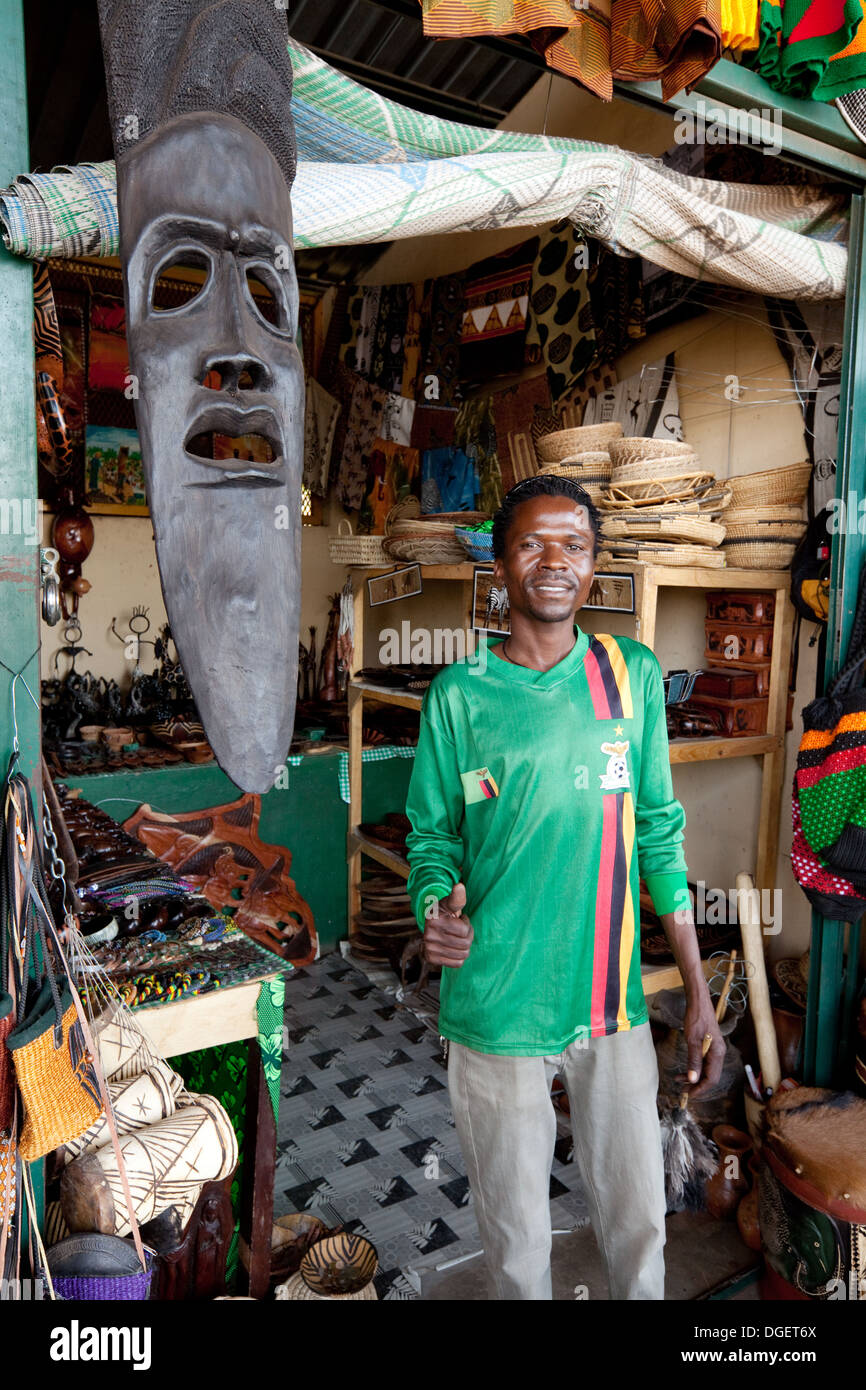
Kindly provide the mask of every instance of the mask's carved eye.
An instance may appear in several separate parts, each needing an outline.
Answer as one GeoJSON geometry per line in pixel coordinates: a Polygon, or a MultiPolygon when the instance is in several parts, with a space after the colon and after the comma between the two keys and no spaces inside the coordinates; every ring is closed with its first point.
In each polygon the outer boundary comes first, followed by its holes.
{"type": "Polygon", "coordinates": [[[272,327],[285,334],[291,333],[293,317],[286,299],[286,293],[283,281],[273,268],[262,262],[255,262],[248,266],[246,272],[246,287],[249,299],[257,315],[272,327]]]}
{"type": "Polygon", "coordinates": [[[200,297],[210,281],[212,270],[211,260],[206,254],[192,247],[180,247],[173,250],[160,265],[153,281],[150,309],[155,313],[177,312],[200,297]],[[172,289],[171,281],[178,281],[176,290],[172,289]]]}

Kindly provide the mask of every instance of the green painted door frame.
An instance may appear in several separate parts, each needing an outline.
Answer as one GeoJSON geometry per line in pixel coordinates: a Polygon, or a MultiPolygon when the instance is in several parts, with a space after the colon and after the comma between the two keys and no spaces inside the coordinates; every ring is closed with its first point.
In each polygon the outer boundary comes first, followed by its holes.
{"type": "MultiPolygon", "coordinates": [[[[4,776],[13,745],[12,698],[13,672],[21,672],[34,696],[39,699],[39,544],[33,540],[38,524],[34,391],[32,266],[0,249],[0,360],[3,364],[0,379],[0,662],[0,753],[4,776]]],[[[29,167],[23,11],[20,0],[0,0],[0,186],[6,186],[29,167]]],[[[21,770],[31,778],[39,764],[40,733],[38,712],[20,679],[15,684],[15,703],[21,751],[21,770]]]]}
{"type": "MultiPolygon", "coordinates": [[[[660,84],[616,84],[617,96],[671,114],[698,110],[698,102],[703,100],[706,117],[735,132],[743,126],[739,111],[769,111],[782,157],[837,176],[851,185],[852,200],[836,483],[836,497],[847,500],[849,491],[866,496],[866,276],[866,232],[863,191],[866,186],[866,148],[854,135],[833,105],[795,100],[774,92],[759,75],[723,59],[690,95],[680,93],[675,102],[663,102],[660,84]]],[[[804,1081],[814,1085],[846,1085],[858,979],[861,923],[838,923],[813,913],[804,1051],[804,1081]]],[[[837,536],[832,563],[831,601],[823,685],[831,681],[846,652],[866,550],[866,537],[856,532],[837,536]]]]}

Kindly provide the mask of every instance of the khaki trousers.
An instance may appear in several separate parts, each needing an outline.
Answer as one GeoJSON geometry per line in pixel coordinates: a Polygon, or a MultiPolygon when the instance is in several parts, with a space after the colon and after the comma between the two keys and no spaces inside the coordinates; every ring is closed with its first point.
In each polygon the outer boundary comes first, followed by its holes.
{"type": "Polygon", "coordinates": [[[559,1073],[569,1096],[575,1156],[582,1177],[591,1220],[607,1271],[611,1297],[617,1300],[660,1300],[664,1298],[665,1196],[660,1134],[656,1103],[658,1071],[649,1023],[631,1030],[570,1045],[562,1054],[542,1057],[510,1057],[479,1053],[454,1042],[449,1043],[448,1081],[454,1119],[468,1175],[486,1258],[493,1299],[551,1300],[549,1183],[556,1136],[556,1116],[549,1096],[553,1079],[559,1073]]]}

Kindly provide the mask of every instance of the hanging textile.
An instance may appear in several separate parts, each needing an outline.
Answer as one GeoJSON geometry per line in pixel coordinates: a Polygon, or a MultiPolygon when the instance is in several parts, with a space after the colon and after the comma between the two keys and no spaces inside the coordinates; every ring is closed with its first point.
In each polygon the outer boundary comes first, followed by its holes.
{"type": "Polygon", "coordinates": [[[327,492],[331,457],[340,403],[308,374],[306,381],[304,428],[304,459],[302,481],[313,493],[324,498],[327,492]]]}
{"type": "MultiPolygon", "coordinates": [[[[594,143],[479,129],[420,115],[368,91],[332,70],[297,43],[289,42],[294,76],[292,111],[298,135],[300,161],[292,198],[296,247],[356,244],[493,227],[536,227],[565,217],[611,249],[641,255],[668,269],[710,281],[787,298],[821,300],[845,295],[847,257],[845,246],[821,238],[841,236],[837,223],[848,196],[821,188],[742,186],[686,178],[615,148],[594,143]]],[[[37,259],[86,254],[109,257],[118,253],[115,171],[111,162],[45,175],[23,175],[0,195],[4,242],[11,252],[37,259]]]]}
{"type": "Polygon", "coordinates": [[[680,416],[674,353],[670,352],[665,358],[645,366],[640,372],[620,382],[611,390],[591,398],[587,403],[582,424],[587,425],[617,421],[622,425],[624,436],[666,438],[680,440],[682,436],[682,424],[680,416]]]}
{"type": "Polygon", "coordinates": [[[462,449],[453,446],[425,451],[422,460],[421,504],[423,513],[434,513],[472,511],[477,510],[480,481],[473,463],[462,449]]]}
{"type": "Polygon", "coordinates": [[[721,11],[722,44],[725,49],[737,53],[757,49],[759,42],[759,7],[758,0],[722,0],[721,11]]]}
{"type": "Polygon", "coordinates": [[[338,499],[349,511],[359,508],[364,497],[367,480],[369,455],[374,441],[379,437],[386,393],[360,377],[356,377],[352,391],[346,424],[346,435],[337,477],[336,491],[338,499]]]}
{"type": "Polygon", "coordinates": [[[459,344],[463,315],[464,293],[464,280],[462,274],[441,277],[433,282],[430,291],[429,324],[429,343],[421,371],[419,399],[426,403],[452,407],[457,406],[462,398],[460,383],[459,344]]]}
{"type": "Polygon", "coordinates": [[[425,35],[439,39],[520,33],[527,35],[550,67],[572,78],[599,97],[609,101],[613,94],[613,80],[661,80],[666,101],[684,87],[691,89],[721,57],[721,23],[720,0],[597,0],[579,7],[564,0],[541,0],[527,6],[520,0],[421,0],[425,35]]]}
{"type": "Polygon", "coordinates": [[[611,62],[614,79],[628,81],[661,81],[663,98],[670,101],[680,90],[690,91],[721,57],[721,0],[613,0],[611,24],[611,62]]]}
{"type": "Polygon", "coordinates": [[[416,395],[422,352],[424,348],[425,323],[424,312],[426,286],[424,282],[407,285],[407,314],[404,341],[404,361],[400,393],[405,397],[414,399],[416,395]]]}
{"type": "Polygon", "coordinates": [[[546,371],[538,375],[525,378],[515,385],[493,393],[490,399],[496,437],[497,454],[504,492],[523,478],[536,474],[535,442],[540,435],[558,430],[559,425],[553,410],[552,399],[546,371]]]}
{"type": "Polygon", "coordinates": [[[412,425],[416,407],[415,400],[389,392],[385,397],[380,428],[381,438],[406,446],[411,442],[412,425]]]}
{"type": "Polygon", "coordinates": [[[529,289],[539,238],[533,239],[478,262],[465,272],[463,317],[461,326],[460,373],[464,381],[481,382],[520,371],[523,365],[529,289]]]}
{"type": "Polygon", "coordinates": [[[459,410],[455,424],[455,443],[468,457],[479,479],[480,489],[478,506],[480,510],[491,513],[496,511],[501,502],[503,493],[502,480],[497,453],[496,429],[492,409],[492,396],[482,395],[465,402],[459,410]]]}
{"type": "MultiPolygon", "coordinates": [[[[359,286],[354,287],[340,286],[346,298],[345,306],[341,305],[342,317],[339,327],[340,336],[338,350],[338,358],[351,370],[357,370],[357,344],[364,299],[364,288],[359,286]]],[[[334,322],[333,316],[338,310],[335,304],[331,322],[334,322]]]]}
{"type": "Polygon", "coordinates": [[[412,425],[411,444],[422,453],[429,449],[445,447],[453,443],[457,409],[435,405],[416,404],[412,425]]]}
{"type": "Polygon", "coordinates": [[[370,376],[376,385],[389,392],[399,392],[402,386],[405,354],[405,340],[408,318],[409,288],[405,283],[379,286],[379,304],[370,376]]]}
{"type": "Polygon", "coordinates": [[[378,338],[379,315],[381,298],[381,286],[369,286],[364,288],[361,299],[360,313],[355,343],[355,361],[354,370],[367,379],[373,376],[373,366],[378,338]]]}
{"type": "Polygon", "coordinates": [[[597,352],[587,274],[589,252],[586,242],[568,222],[557,224],[541,240],[532,272],[529,317],[526,339],[526,356],[530,363],[545,362],[552,399],[557,399],[594,364],[597,352]]]}
{"type": "Polygon", "coordinates": [[[642,259],[618,256],[594,242],[590,244],[590,265],[586,276],[596,345],[596,358],[602,362],[613,362],[646,335],[643,295],[642,259]]]}

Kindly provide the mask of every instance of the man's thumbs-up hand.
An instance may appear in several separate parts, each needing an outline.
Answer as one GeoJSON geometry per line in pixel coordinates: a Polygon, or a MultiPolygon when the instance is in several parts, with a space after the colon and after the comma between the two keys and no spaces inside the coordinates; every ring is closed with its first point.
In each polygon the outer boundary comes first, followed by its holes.
{"type": "Polygon", "coordinates": [[[425,914],[424,941],[424,954],[429,964],[459,968],[468,957],[474,935],[472,926],[464,912],[466,901],[466,889],[462,882],[457,882],[447,897],[440,900],[432,899],[425,914]]]}

